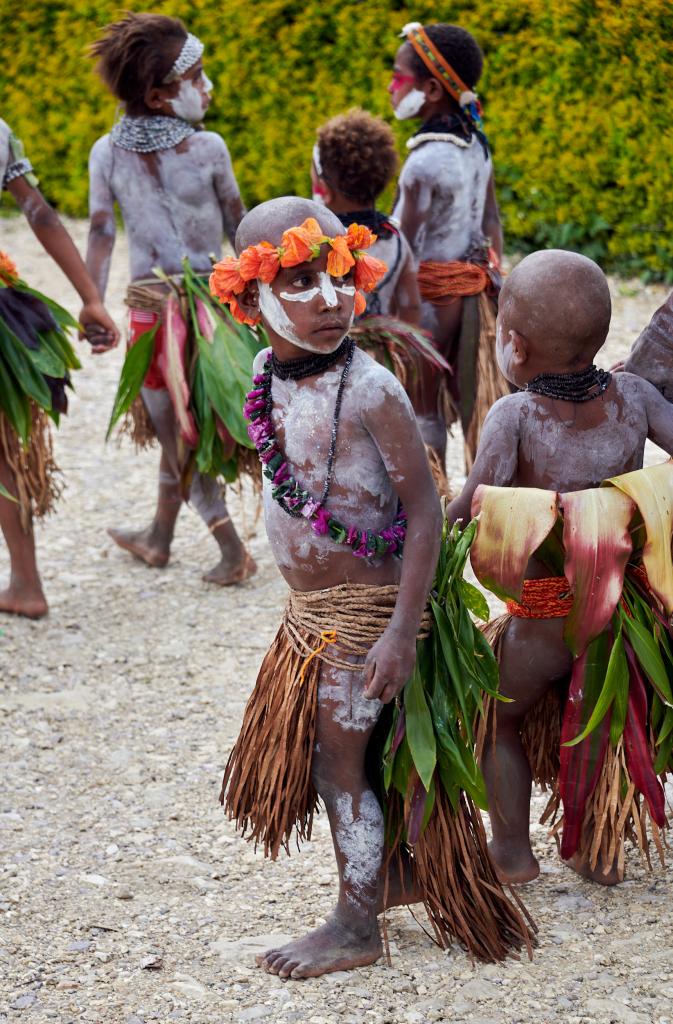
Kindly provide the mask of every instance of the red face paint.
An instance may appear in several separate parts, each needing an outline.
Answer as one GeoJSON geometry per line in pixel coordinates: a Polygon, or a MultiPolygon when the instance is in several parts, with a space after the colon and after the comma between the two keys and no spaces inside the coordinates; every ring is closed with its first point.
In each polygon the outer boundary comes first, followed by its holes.
{"type": "Polygon", "coordinates": [[[406,84],[412,84],[416,81],[413,75],[406,75],[399,72],[394,71],[388,88],[389,93],[393,93],[406,84]]]}

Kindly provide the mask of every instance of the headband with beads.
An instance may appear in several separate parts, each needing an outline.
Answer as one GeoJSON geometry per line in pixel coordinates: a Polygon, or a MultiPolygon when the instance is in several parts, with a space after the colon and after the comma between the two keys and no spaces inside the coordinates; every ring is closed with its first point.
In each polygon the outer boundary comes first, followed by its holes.
{"type": "Polygon", "coordinates": [[[315,218],[308,218],[300,226],[287,229],[283,234],[279,247],[264,241],[243,250],[237,258],[229,256],[215,264],[209,282],[211,292],[222,302],[228,304],[233,317],[239,322],[255,325],[261,317],[251,318],[246,315],[236,299],[244,290],[249,281],[257,280],[270,285],[281,268],[290,268],[317,258],[324,243],[330,246],[327,262],[327,273],[335,277],[342,277],[354,267],[355,301],[355,314],[360,315],[366,309],[366,301],[362,292],[371,292],[385,275],[387,268],[385,263],[363,251],[371,246],[378,238],[366,227],[355,223],[349,226],[346,234],[330,238],[326,236],[315,218]]]}
{"type": "Polygon", "coordinates": [[[176,60],[167,76],[164,79],[164,84],[168,84],[178,79],[201,58],[204,50],[204,45],[197,37],[189,32],[176,60]]]}
{"type": "Polygon", "coordinates": [[[477,94],[467,86],[446,59],[440,52],[429,37],[421,23],[413,22],[404,26],[400,34],[413,48],[431,73],[444,87],[447,91],[459,104],[474,124],[477,129],[482,130],[481,109],[477,94]]]}

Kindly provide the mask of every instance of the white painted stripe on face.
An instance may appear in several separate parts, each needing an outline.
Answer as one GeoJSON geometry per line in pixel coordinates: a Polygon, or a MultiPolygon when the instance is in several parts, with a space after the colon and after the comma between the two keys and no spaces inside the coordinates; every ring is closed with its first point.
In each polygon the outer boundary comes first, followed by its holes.
{"type": "Polygon", "coordinates": [[[325,272],[320,272],[319,277],[319,286],[293,293],[287,292],[281,292],[280,297],[287,301],[296,302],[308,302],[320,294],[327,305],[332,308],[338,305],[337,291],[347,295],[352,295],[356,292],[354,287],[346,285],[335,286],[329,274],[325,272]]]}

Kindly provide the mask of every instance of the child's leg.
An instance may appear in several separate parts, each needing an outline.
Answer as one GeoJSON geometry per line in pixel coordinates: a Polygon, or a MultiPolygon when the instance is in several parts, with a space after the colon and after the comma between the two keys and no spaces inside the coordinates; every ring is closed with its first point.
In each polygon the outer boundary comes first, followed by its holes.
{"type": "Polygon", "coordinates": [[[192,480],[190,495],[190,502],[206,524],[219,545],[221,556],[217,565],[203,576],[204,581],[224,586],[241,582],[253,575],[256,570],[256,564],[247,552],[237,533],[226,506],[223,487],[214,479],[196,472],[192,480]]]}
{"type": "Polygon", "coordinates": [[[488,792],[490,817],[493,835],[489,849],[501,881],[514,883],[529,881],[539,875],[539,866],[530,847],[529,824],[531,788],[531,770],[520,737],[520,731],[526,714],[554,683],[568,677],[573,659],[563,640],[564,619],[532,620],[513,619],[502,641],[500,660],[500,693],[513,699],[513,703],[496,702],[495,743],[489,730],[484,747],[482,765],[488,792]]]}
{"type": "MultiPolygon", "coordinates": [[[[41,583],[37,567],[34,537],[31,523],[26,533],[21,524],[19,506],[0,495],[0,526],[9,550],[10,562],[10,582],[8,588],[0,592],[0,611],[23,615],[32,618],[40,618],[47,613],[48,607],[41,583]]],[[[0,482],[11,495],[16,493],[14,476],[3,456],[0,453],[0,482]]]]}
{"type": "Polygon", "coordinates": [[[142,395],[161,447],[158,496],[157,505],[153,521],[146,529],[137,531],[109,529],[108,533],[118,545],[153,567],[163,567],[168,563],[175,526],[182,502],[180,490],[180,472],[177,448],[177,426],[169,392],[165,390],[142,388],[142,395]]]}
{"type": "Polygon", "coordinates": [[[323,666],[320,683],[318,719],[313,767],[314,782],[325,805],[331,828],[339,876],[339,894],[337,906],[325,925],[279,949],[269,951],[257,959],[261,967],[283,978],[304,978],[371,964],[381,955],[382,949],[377,923],[380,877],[384,845],[383,814],[365,775],[365,750],[381,708],[380,702],[362,698],[362,675],[323,666]]]}

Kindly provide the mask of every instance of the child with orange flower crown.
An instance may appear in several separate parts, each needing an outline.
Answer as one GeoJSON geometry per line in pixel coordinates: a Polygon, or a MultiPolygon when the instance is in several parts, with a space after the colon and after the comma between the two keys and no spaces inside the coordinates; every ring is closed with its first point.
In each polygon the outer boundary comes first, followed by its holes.
{"type": "Polygon", "coordinates": [[[447,425],[451,424],[456,402],[466,442],[465,453],[469,469],[476,450],[481,423],[491,404],[509,391],[495,361],[495,302],[499,285],[498,267],[502,252],[502,232],[494,188],[493,169],[488,144],[482,130],[479,106],[474,90],[482,71],[483,55],[472,34],[455,25],[410,23],[402,30],[403,42],[397,52],[389,90],[395,115],[400,120],[420,118],[422,125],[406,144],[410,151],[400,175],[394,213],[419,263],[419,283],[422,302],[422,325],[431,332],[437,347],[452,367],[449,377],[427,369],[415,405],[424,438],[444,459],[447,425]]]}
{"type": "Polygon", "coordinates": [[[438,547],[440,509],[412,408],[399,382],[384,368],[354,346],[348,335],[353,319],[385,271],[385,265],[364,252],[373,238],[367,227],[351,224],[346,235],[337,216],[312,201],[285,197],[262,204],[244,218],[236,235],[237,259],[228,258],[215,266],[210,287],[241,321],[264,324],[272,347],[256,358],[254,386],[245,409],[264,470],[264,508],[268,537],[279,568],[291,589],[283,626],[263,664],[227,767],[222,798],[229,814],[274,856],[288,844],[295,821],[301,836],[308,839],[317,790],[325,803],[332,828],[340,885],[337,908],[325,926],[259,959],[265,969],[282,977],[302,978],[372,963],[382,954],[377,920],[384,841],[382,811],[364,773],[364,752],[384,703],[399,694],[414,664],[416,636],[432,578],[438,547]],[[280,737],[286,735],[287,761],[279,765],[280,737]],[[328,630],[336,628],[336,643],[328,645],[328,630]]]}
{"type": "MultiPolygon", "coordinates": [[[[53,454],[49,419],[58,423],[59,415],[67,410],[66,386],[69,382],[69,370],[80,366],[67,338],[67,330],[78,325],[59,305],[29,288],[19,277],[19,272],[9,257],[0,252],[0,525],[9,549],[11,568],[10,587],[0,592],[0,611],[39,618],[49,610],[38,571],[32,522],[51,511],[59,491],[53,454]]],[[[117,344],[120,334],[101,303],[100,295],[66,229],[42,195],[20,141],[5,122],[0,119],[0,185],[11,193],[24,213],[38,240],[76,288],[83,302],[79,323],[88,330],[96,329],[92,339],[93,352],[103,352],[117,344]]]]}
{"type": "MultiPolygon", "coordinates": [[[[355,346],[348,334],[355,315],[385,273],[385,264],[366,253],[374,238],[368,227],[352,223],[345,234],[338,217],[314,202],[286,196],[263,204],[244,217],[236,236],[237,256],[215,265],[210,287],[240,320],[264,325],[272,347],[258,355],[245,411],[263,469],[266,529],[274,556],[290,590],[281,628],[263,663],[224,776],[221,798],[231,819],[273,858],[296,837],[308,840],[319,795],[330,821],[339,878],[337,907],[322,927],[258,958],[260,967],[283,978],[305,978],[373,963],[383,951],[376,918],[386,898],[389,906],[420,899],[429,889],[417,874],[404,885],[398,866],[384,883],[384,813],[365,771],[365,752],[386,704],[398,698],[415,668],[417,639],[439,550],[441,511],[413,410],[398,379],[355,346]]],[[[435,906],[456,907],[444,894],[466,885],[460,872],[441,871],[435,906]]],[[[493,875],[488,890],[504,897],[493,875]]],[[[516,941],[510,928],[503,946],[516,941]]],[[[480,871],[471,859],[473,879],[480,871]]],[[[473,839],[465,841],[471,858],[473,839]]],[[[385,713],[380,725],[391,728],[385,713]]]]}
{"type": "Polygon", "coordinates": [[[203,44],[176,18],[143,13],[129,14],[107,27],[92,48],[102,79],[125,106],[125,113],[113,129],[94,144],[90,158],[90,228],[87,263],[102,293],[106,287],[115,233],[114,202],[119,205],[128,236],[132,280],[126,300],[130,308],[130,345],[154,328],[154,349],[140,395],[131,409],[134,439],[140,446],[159,439],[161,451],[157,508],[151,526],[141,531],[109,530],[118,545],[155,568],[168,563],[175,525],[187,487],[190,502],[207,525],[220,549],[220,561],[203,579],[219,585],[238,583],[252,575],[256,568],[238,536],[226,507],[221,485],[213,476],[191,469],[200,439],[184,396],[189,396],[189,350],[195,346],[182,272],[185,257],[196,275],[208,275],[212,254],[220,254],[225,231],[231,241],[244,210],[226,144],[220,136],[200,128],[213,90],[202,65],[203,44]]]}

